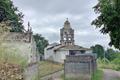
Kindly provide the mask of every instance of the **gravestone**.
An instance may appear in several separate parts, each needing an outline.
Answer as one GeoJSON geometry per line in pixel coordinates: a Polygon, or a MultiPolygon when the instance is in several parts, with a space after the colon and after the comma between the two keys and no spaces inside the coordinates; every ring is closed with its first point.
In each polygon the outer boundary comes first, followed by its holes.
{"type": "Polygon", "coordinates": [[[93,55],[89,54],[80,54],[82,55],[72,56],[70,55],[66,56],[66,59],[64,64],[64,68],[65,78],[69,79],[73,79],[73,78],[77,79],[86,80],[90,80],[91,79],[91,75],[95,72],[96,68],[96,59],[95,55],[91,54],[93,55]]]}

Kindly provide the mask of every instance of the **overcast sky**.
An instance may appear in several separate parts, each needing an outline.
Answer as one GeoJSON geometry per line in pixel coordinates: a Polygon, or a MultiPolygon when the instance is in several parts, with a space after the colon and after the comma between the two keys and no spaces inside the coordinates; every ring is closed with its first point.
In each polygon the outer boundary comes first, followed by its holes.
{"type": "Polygon", "coordinates": [[[50,43],[57,42],[59,42],[60,38],[59,34],[60,32],[60,28],[62,28],[64,23],[67,17],[71,23],[72,28],[75,30],[75,43],[81,46],[88,47],[89,47],[96,44],[101,44],[106,47],[108,47],[109,39],[110,38],[106,35],[101,34],[98,29],[95,29],[95,27],[91,25],[92,20],[94,20],[97,16],[92,8],[93,6],[97,4],[97,0],[13,0],[14,3],[25,16],[24,17],[24,24],[26,27],[27,29],[27,23],[29,20],[32,28],[33,28],[33,32],[41,34],[48,39],[50,43]]]}

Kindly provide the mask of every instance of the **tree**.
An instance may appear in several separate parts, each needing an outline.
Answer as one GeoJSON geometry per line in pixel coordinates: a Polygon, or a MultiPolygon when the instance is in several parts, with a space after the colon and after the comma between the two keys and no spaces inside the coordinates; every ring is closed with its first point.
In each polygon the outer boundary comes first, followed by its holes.
{"type": "Polygon", "coordinates": [[[119,52],[112,49],[113,48],[108,48],[105,52],[105,54],[106,58],[110,61],[112,61],[117,58],[120,58],[120,53],[119,52]]]}
{"type": "Polygon", "coordinates": [[[47,40],[39,34],[35,34],[34,36],[34,40],[35,38],[37,48],[40,54],[44,54],[44,48],[47,47],[48,43],[49,45],[48,41],[49,40],[47,40]]]}
{"type": "Polygon", "coordinates": [[[116,58],[116,53],[113,49],[109,48],[105,51],[105,57],[109,60],[111,61],[116,58]]]}
{"type": "Polygon", "coordinates": [[[90,47],[93,49],[93,53],[96,53],[98,58],[103,58],[104,56],[104,50],[103,46],[102,46],[98,44],[97,45],[90,47]]]}
{"type": "Polygon", "coordinates": [[[4,21],[9,21],[10,22],[9,26],[10,25],[12,29],[11,28],[11,32],[22,32],[24,28],[22,24],[23,24],[23,19],[22,21],[23,15],[20,11],[19,11],[17,7],[14,6],[12,1],[10,0],[0,0],[0,23],[4,21]]]}
{"type": "Polygon", "coordinates": [[[99,28],[101,29],[100,32],[104,34],[109,34],[110,38],[110,40],[111,40],[109,44],[110,46],[114,46],[116,48],[120,50],[120,0],[97,0],[99,1],[97,5],[95,7],[94,5],[94,10],[96,14],[100,14],[94,21],[93,19],[92,25],[94,25],[97,27],[95,28],[99,28]]]}

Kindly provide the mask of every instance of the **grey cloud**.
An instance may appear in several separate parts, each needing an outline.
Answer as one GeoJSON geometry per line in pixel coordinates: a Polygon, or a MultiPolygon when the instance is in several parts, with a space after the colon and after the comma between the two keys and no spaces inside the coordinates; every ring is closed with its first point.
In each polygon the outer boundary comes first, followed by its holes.
{"type": "MultiPolygon", "coordinates": [[[[76,41],[77,39],[76,43],[83,46],[89,47],[95,45],[96,44],[100,44],[104,46],[108,46],[107,45],[109,42],[109,37],[108,36],[94,35],[89,34],[87,35],[76,37],[76,41]],[[89,45],[90,46],[88,46],[88,45],[89,45]]],[[[76,36],[77,36],[77,35],[76,34],[76,36]]]]}
{"type": "Polygon", "coordinates": [[[71,23],[72,28],[75,29],[75,38],[76,44],[78,44],[82,46],[89,47],[93,45],[98,43],[108,46],[109,38],[108,36],[103,35],[98,31],[100,30],[96,30],[95,27],[91,26],[91,22],[94,18],[95,20],[96,15],[93,11],[92,7],[97,4],[97,0],[13,0],[15,5],[18,6],[21,11],[25,14],[25,19],[24,17],[25,22],[24,25],[27,26],[27,21],[30,21],[33,28],[34,33],[39,33],[46,37],[49,41],[50,43],[55,42],[59,42],[60,37],[59,34],[59,29],[63,27],[64,22],[66,18],[69,18],[69,20],[71,23]]]}
{"type": "Polygon", "coordinates": [[[41,13],[50,14],[50,13],[52,14],[61,13],[65,13],[78,14],[87,13],[91,10],[89,8],[91,7],[92,8],[95,4],[97,1],[95,0],[12,0],[17,4],[22,6],[20,7],[23,7],[25,9],[32,9],[36,10],[41,13]]]}

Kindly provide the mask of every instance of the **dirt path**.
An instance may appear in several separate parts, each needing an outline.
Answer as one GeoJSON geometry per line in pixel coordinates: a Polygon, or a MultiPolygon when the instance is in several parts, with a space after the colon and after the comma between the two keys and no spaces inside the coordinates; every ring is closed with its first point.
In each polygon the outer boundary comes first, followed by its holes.
{"type": "Polygon", "coordinates": [[[109,69],[105,69],[103,70],[104,72],[104,79],[102,80],[120,80],[120,71],[116,71],[109,69]]]}
{"type": "Polygon", "coordinates": [[[46,76],[41,78],[40,80],[62,80],[60,79],[61,75],[65,72],[63,70],[61,71],[59,71],[50,75],[46,76]]]}
{"type": "Polygon", "coordinates": [[[32,80],[34,76],[35,77],[37,75],[38,71],[38,64],[35,64],[30,66],[25,70],[24,74],[25,78],[25,80],[32,80]]]}

